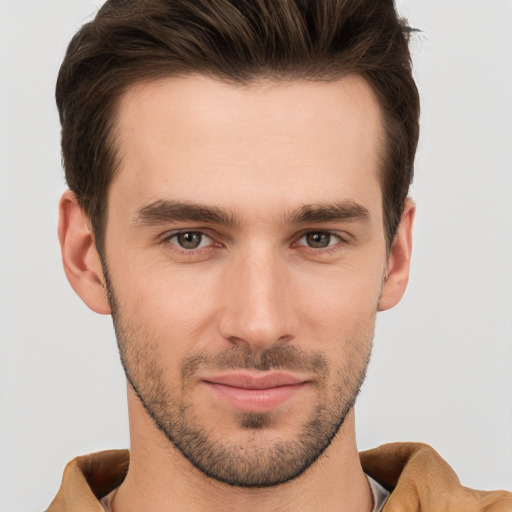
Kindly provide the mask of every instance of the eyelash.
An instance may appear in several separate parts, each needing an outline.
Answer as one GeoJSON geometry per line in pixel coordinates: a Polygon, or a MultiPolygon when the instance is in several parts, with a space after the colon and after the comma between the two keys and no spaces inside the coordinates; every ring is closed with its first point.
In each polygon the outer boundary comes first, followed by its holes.
{"type": "MultiPolygon", "coordinates": [[[[167,235],[162,239],[162,243],[169,247],[172,246],[171,250],[181,255],[190,256],[194,256],[202,254],[207,251],[210,251],[216,248],[222,248],[223,244],[214,241],[214,238],[202,230],[181,230],[167,235]],[[188,249],[179,246],[178,243],[173,243],[170,241],[182,234],[188,234],[198,234],[202,237],[207,237],[214,243],[204,247],[188,249]]],[[[295,248],[301,247],[305,250],[315,255],[329,254],[341,249],[348,244],[347,238],[344,234],[337,231],[323,230],[309,230],[300,234],[289,246],[295,248]],[[335,243],[323,248],[315,248],[305,245],[299,244],[299,241],[311,234],[316,234],[327,235],[336,239],[335,243]]]]}
{"type": "Polygon", "coordinates": [[[216,247],[222,247],[222,244],[214,242],[213,238],[209,235],[203,231],[199,230],[181,230],[167,235],[163,238],[162,243],[167,246],[172,246],[171,250],[181,255],[189,256],[193,256],[201,254],[216,247]],[[172,243],[171,240],[183,234],[197,234],[203,237],[207,237],[215,243],[211,244],[205,247],[201,247],[193,249],[188,249],[181,247],[176,243],[172,243]]]}
{"type": "Polygon", "coordinates": [[[308,231],[302,234],[296,241],[291,244],[292,247],[302,247],[307,250],[309,250],[317,254],[319,253],[322,254],[331,253],[339,249],[340,249],[340,244],[344,246],[347,242],[341,235],[339,232],[327,231],[308,231]],[[331,240],[329,240],[329,245],[325,247],[321,248],[317,248],[306,245],[298,244],[302,239],[307,237],[310,235],[327,235],[332,238],[333,236],[336,240],[334,244],[330,245],[331,240]]]}

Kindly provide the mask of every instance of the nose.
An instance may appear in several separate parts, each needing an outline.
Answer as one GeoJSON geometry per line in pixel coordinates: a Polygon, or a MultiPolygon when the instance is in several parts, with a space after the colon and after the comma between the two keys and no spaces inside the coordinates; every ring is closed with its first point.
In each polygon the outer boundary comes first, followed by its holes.
{"type": "Polygon", "coordinates": [[[293,290],[291,276],[285,262],[271,251],[261,251],[243,255],[226,270],[225,291],[220,323],[221,334],[223,338],[240,347],[247,348],[256,353],[260,353],[274,345],[291,341],[297,335],[298,319],[293,302],[293,290]]]}

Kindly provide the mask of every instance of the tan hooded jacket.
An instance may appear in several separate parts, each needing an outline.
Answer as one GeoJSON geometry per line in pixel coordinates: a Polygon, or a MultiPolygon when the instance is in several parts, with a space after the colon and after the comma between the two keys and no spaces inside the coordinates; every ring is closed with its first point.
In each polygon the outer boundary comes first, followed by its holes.
{"type": "MultiPolygon", "coordinates": [[[[484,492],[472,490],[461,486],[459,479],[447,463],[428,445],[416,443],[393,443],[360,453],[363,470],[392,492],[382,512],[512,512],[512,494],[505,491],[484,492]]],[[[61,487],[47,512],[104,512],[99,500],[122,483],[128,469],[129,461],[129,450],[110,450],[89,455],[77,457],[66,466],[61,487]]]]}

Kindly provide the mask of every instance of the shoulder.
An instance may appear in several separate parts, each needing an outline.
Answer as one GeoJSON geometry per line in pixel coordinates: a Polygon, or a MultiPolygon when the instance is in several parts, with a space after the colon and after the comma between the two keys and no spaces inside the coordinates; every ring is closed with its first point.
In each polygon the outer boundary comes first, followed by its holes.
{"type": "Polygon", "coordinates": [[[455,472],[443,458],[430,446],[422,443],[391,443],[360,453],[363,470],[392,493],[382,512],[402,512],[408,510],[420,510],[424,512],[451,512],[455,511],[474,512],[512,512],[512,494],[506,491],[478,491],[462,486],[455,472]]]}

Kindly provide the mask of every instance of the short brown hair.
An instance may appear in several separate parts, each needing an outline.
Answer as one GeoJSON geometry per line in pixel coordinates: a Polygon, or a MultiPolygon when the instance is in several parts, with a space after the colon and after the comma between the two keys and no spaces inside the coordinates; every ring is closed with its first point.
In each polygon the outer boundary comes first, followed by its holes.
{"type": "Polygon", "coordinates": [[[246,84],[263,77],[278,80],[302,79],[324,81],[356,74],[363,77],[371,85],[379,100],[383,115],[386,143],[382,174],[385,233],[389,247],[399,223],[413,174],[414,158],[419,134],[419,97],[412,73],[408,43],[411,31],[406,22],[398,17],[392,0],[108,0],[100,10],[94,20],[84,25],[70,43],[58,77],[56,95],[62,129],[62,154],[67,182],[92,224],[98,249],[102,254],[107,210],[107,192],[116,168],[115,135],[116,111],[122,93],[135,84],[164,77],[198,73],[237,84],[246,84]]]}

